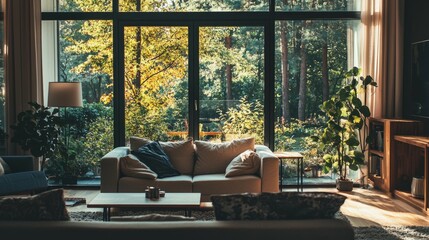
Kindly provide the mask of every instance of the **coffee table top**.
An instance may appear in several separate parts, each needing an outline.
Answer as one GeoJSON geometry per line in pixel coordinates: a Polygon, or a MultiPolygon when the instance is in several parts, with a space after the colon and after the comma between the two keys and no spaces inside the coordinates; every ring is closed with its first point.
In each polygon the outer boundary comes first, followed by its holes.
{"type": "Polygon", "coordinates": [[[99,193],[91,202],[87,203],[87,207],[90,208],[131,207],[169,207],[173,208],[190,207],[200,207],[201,201],[200,203],[201,193],[170,193],[166,192],[165,197],[161,197],[158,199],[150,199],[145,197],[145,193],[99,193]]]}

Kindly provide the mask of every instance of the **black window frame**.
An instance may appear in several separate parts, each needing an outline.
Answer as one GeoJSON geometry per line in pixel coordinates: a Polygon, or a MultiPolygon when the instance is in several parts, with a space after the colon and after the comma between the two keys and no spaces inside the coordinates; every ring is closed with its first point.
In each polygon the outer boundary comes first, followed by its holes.
{"type": "MultiPolygon", "coordinates": [[[[227,23],[237,25],[251,25],[264,26],[264,79],[264,144],[274,150],[274,122],[275,118],[274,111],[275,101],[274,97],[275,85],[274,73],[275,69],[275,21],[292,20],[361,20],[361,11],[275,11],[275,0],[269,0],[269,11],[241,12],[119,12],[119,0],[112,0],[112,12],[42,12],[42,21],[83,20],[111,20],[113,24],[113,79],[115,79],[113,91],[114,97],[113,101],[114,111],[114,147],[125,146],[126,142],[125,135],[125,115],[124,82],[116,80],[121,79],[124,69],[124,65],[119,59],[124,54],[120,52],[123,47],[123,27],[128,23],[144,25],[150,25],[180,22],[187,23],[193,27],[189,28],[189,35],[198,36],[198,26],[212,26],[221,25],[227,23]]],[[[193,50],[189,52],[190,63],[194,67],[189,66],[189,75],[190,81],[189,86],[190,134],[194,139],[198,139],[198,111],[191,111],[194,107],[194,100],[199,100],[198,94],[198,46],[193,37],[189,37],[189,44],[193,50]]]]}

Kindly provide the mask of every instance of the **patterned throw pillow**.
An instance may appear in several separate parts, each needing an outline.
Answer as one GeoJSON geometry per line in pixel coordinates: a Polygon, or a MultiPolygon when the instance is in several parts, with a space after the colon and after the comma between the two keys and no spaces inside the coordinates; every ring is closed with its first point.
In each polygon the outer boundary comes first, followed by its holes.
{"type": "Polygon", "coordinates": [[[0,220],[26,220],[30,221],[35,220],[70,220],[65,204],[63,194],[63,189],[52,189],[33,196],[15,197],[5,197],[0,199],[0,220]]]}
{"type": "Polygon", "coordinates": [[[281,192],[279,193],[263,193],[251,194],[253,193],[237,194],[213,195],[210,197],[214,207],[216,220],[272,220],[295,219],[319,219],[334,218],[335,213],[337,213],[347,197],[335,193],[313,192],[281,192]]]}
{"type": "Polygon", "coordinates": [[[240,154],[232,160],[226,169],[225,177],[231,177],[245,175],[252,175],[256,174],[260,167],[261,162],[261,158],[259,156],[256,152],[250,150],[246,150],[246,151],[240,154]]]}

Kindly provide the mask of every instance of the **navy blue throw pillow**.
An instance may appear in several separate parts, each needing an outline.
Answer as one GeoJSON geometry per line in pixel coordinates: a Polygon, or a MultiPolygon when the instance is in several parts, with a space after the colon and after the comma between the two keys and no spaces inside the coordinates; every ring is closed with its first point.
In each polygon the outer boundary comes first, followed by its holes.
{"type": "Polygon", "coordinates": [[[132,154],[136,156],[141,162],[145,164],[153,171],[158,174],[158,178],[162,178],[176,176],[181,174],[174,168],[165,152],[163,150],[161,146],[158,141],[154,141],[140,147],[137,151],[131,151],[132,154]]]}

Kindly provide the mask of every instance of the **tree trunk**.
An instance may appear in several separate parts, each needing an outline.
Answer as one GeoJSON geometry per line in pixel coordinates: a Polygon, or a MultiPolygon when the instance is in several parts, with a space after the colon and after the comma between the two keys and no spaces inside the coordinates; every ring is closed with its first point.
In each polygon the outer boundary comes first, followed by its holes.
{"type": "MultiPolygon", "coordinates": [[[[232,92],[232,67],[234,67],[230,64],[227,64],[226,67],[226,98],[228,105],[227,103],[228,108],[231,107],[231,100],[233,99],[232,92]]],[[[232,36],[231,31],[229,35],[225,37],[225,46],[227,49],[231,49],[232,47],[232,36]]]]}
{"type": "MultiPolygon", "coordinates": [[[[136,76],[133,85],[135,86],[136,92],[140,92],[141,84],[141,72],[140,68],[141,62],[142,42],[141,34],[142,34],[140,25],[137,27],[136,36],[136,60],[135,58],[137,69],[136,76]]],[[[142,11],[141,10],[141,5],[140,1],[137,1],[136,10],[138,12],[142,11]]]]}
{"type": "MultiPolygon", "coordinates": [[[[281,24],[280,35],[281,45],[281,49],[282,83],[282,109],[283,117],[284,121],[289,122],[290,122],[290,108],[289,97],[290,99],[289,92],[289,84],[288,61],[288,49],[287,26],[287,22],[282,20],[281,24]]],[[[287,3],[287,0],[283,2],[287,3]]]]}
{"type": "MultiPolygon", "coordinates": [[[[324,34],[324,43],[322,47],[322,93],[322,100],[323,102],[329,99],[329,84],[328,65],[328,52],[327,37],[325,33],[324,34]]],[[[325,24],[325,32],[327,31],[327,27],[325,24]]]]}
{"type": "Polygon", "coordinates": [[[306,71],[307,69],[307,56],[305,43],[302,42],[301,45],[301,53],[300,51],[301,59],[300,71],[299,92],[298,113],[298,119],[302,121],[306,120],[305,119],[305,113],[306,99],[307,83],[306,85],[307,79],[306,71]]]}

